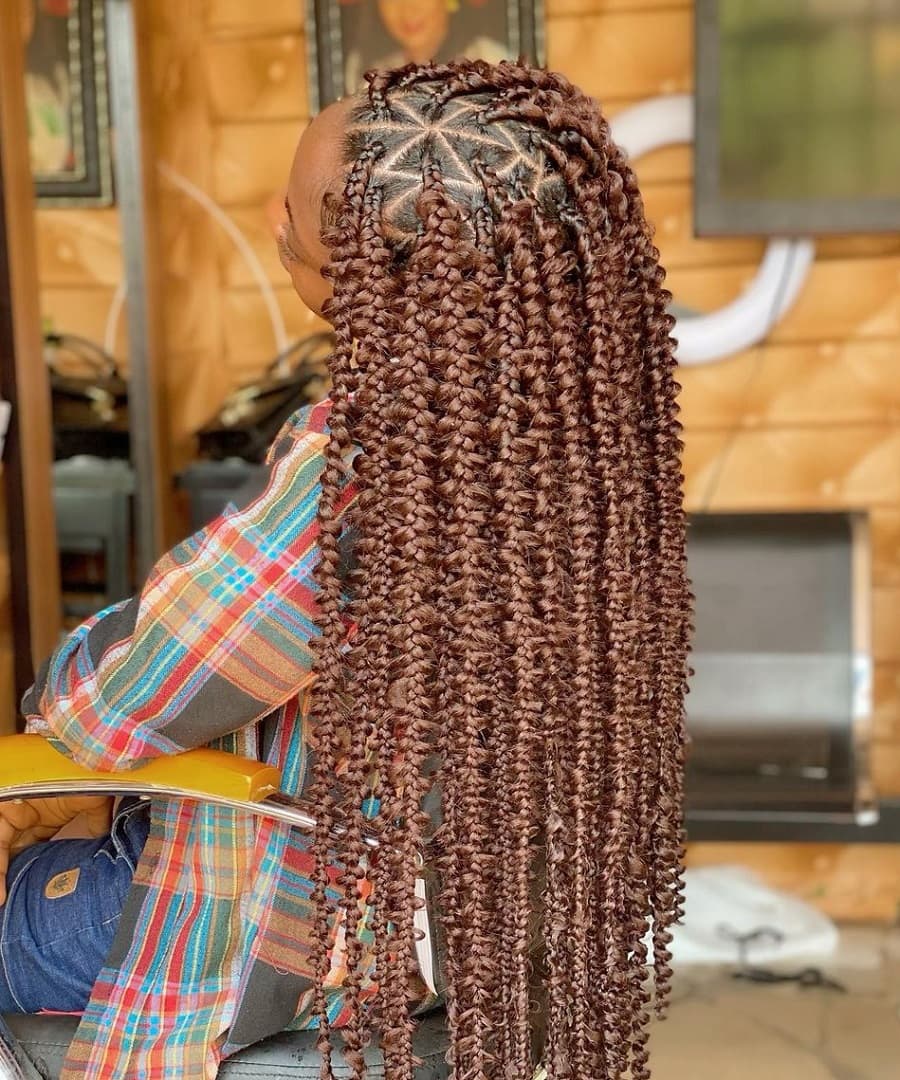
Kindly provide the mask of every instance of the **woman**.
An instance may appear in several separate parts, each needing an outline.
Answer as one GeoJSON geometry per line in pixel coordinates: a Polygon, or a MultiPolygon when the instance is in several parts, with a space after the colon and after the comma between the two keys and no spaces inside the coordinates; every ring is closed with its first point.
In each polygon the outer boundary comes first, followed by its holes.
{"type": "Polygon", "coordinates": [[[679,912],[684,693],[690,613],[668,298],[634,177],[594,104],[559,76],[513,64],[469,63],[377,74],[365,95],[325,110],[300,142],[291,176],[280,252],[299,295],[334,324],[333,401],[297,417],[275,444],[270,489],[249,509],[234,511],[161,561],[140,598],[100,617],[65,644],[27,702],[31,722],[87,764],[112,769],[209,741],[280,765],[286,790],[308,794],[320,819],[314,840],[219,809],[156,803],[123,918],[76,1039],[64,1077],[213,1077],[220,1057],[292,1022],[319,1026],[323,1052],[339,1026],[354,1077],[364,1076],[361,1052],[370,1019],[378,1024],[389,1080],[412,1078],[410,999],[426,998],[414,957],[419,853],[438,874],[454,1076],[531,1080],[532,986],[545,988],[547,1075],[582,1080],[647,1077],[648,944],[652,943],[658,1009],[668,997],[668,931],[679,912]],[[530,937],[536,921],[545,947],[539,970],[532,970],[530,937]],[[425,812],[437,783],[441,814],[425,812]],[[367,832],[380,842],[368,861],[367,832]]]}

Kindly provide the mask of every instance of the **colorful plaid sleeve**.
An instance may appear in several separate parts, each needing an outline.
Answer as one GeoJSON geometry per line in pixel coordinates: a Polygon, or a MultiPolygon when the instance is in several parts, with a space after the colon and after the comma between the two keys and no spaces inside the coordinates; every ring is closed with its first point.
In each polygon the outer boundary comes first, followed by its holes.
{"type": "Polygon", "coordinates": [[[101,613],[71,635],[47,664],[22,705],[32,730],[43,730],[83,764],[106,771],[131,767],[146,759],[201,745],[261,718],[298,693],[311,679],[315,608],[313,572],[317,557],[317,494],[327,436],[326,403],[299,413],[276,441],[267,491],[244,509],[231,508],[207,528],[174,548],[158,562],[139,596],[101,613]]]}

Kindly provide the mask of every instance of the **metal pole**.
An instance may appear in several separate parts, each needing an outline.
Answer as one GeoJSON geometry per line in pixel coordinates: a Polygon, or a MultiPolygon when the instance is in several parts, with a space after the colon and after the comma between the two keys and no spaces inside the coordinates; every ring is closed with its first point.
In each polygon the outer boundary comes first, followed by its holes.
{"type": "Polygon", "coordinates": [[[135,513],[138,580],[143,580],[165,547],[165,494],[168,480],[161,438],[159,397],[161,382],[157,366],[158,311],[156,320],[150,309],[154,291],[154,255],[148,249],[148,171],[144,159],[145,122],[140,95],[140,77],[134,9],[131,0],[106,0],[111,102],[115,139],[114,163],[117,199],[120,213],[127,296],[129,410],[132,464],[135,471],[135,513]]]}

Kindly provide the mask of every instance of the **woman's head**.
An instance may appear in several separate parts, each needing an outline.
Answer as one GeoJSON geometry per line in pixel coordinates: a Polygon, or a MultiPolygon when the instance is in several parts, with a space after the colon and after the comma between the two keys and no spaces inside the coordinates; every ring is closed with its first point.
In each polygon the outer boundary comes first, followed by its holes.
{"type": "Polygon", "coordinates": [[[349,98],[328,107],[312,121],[298,144],[291,170],[285,201],[286,220],[278,228],[278,249],[282,264],[290,275],[296,292],[311,309],[319,314],[332,291],[330,283],[321,275],[330,260],[330,254],[322,239],[322,229],[328,222],[326,211],[327,197],[337,197],[344,186],[349,165],[346,160],[346,134],[349,115],[355,99],[349,98]]]}
{"type": "MultiPolygon", "coordinates": [[[[319,904],[326,908],[328,829],[339,821],[349,830],[341,906],[349,918],[359,903],[355,864],[364,850],[361,798],[377,766],[381,850],[372,871],[376,909],[378,1014],[391,1078],[412,1077],[406,977],[414,964],[415,858],[430,828],[421,800],[437,778],[444,818],[427,856],[441,875],[440,914],[447,945],[448,1004],[457,1074],[530,1080],[534,977],[546,990],[548,1072],[576,1080],[644,1080],[650,997],[645,986],[648,930],[653,941],[658,1006],[667,995],[669,928],[678,914],[686,654],[690,626],[673,353],[663,280],[635,180],[596,106],[561,77],[519,65],[470,63],[376,75],[365,94],[322,118],[320,149],[301,146],[289,196],[294,224],[305,242],[324,218],[323,247],[310,252],[312,268],[324,255],[333,292],[324,307],[335,328],[331,436],[320,504],[320,644],[318,661],[316,796],[322,803],[319,904]],[[356,444],[353,472],[362,492],[352,516],[357,567],[345,578],[339,545],[349,449],[356,444]],[[546,957],[535,972],[528,948],[535,882],[546,873],[538,911],[546,957]],[[344,649],[347,616],[359,627],[350,652],[344,649]],[[350,730],[351,764],[334,779],[350,730]]],[[[359,1071],[362,1017],[358,1012],[346,1032],[350,1059],[359,1071]]],[[[350,944],[348,997],[356,1001],[361,976],[350,944]]],[[[327,972],[327,922],[323,913],[319,961],[327,972]]]]}
{"type": "MultiPolygon", "coordinates": [[[[435,102],[443,84],[435,81],[385,88],[376,79],[370,94],[350,97],[328,107],[313,120],[298,144],[290,176],[286,202],[288,218],[279,234],[279,253],[300,297],[319,314],[332,289],[321,275],[331,258],[321,234],[335,218],[334,209],[352,167],[364,157],[372,161],[370,172],[384,199],[383,218],[393,246],[411,242],[420,229],[418,200],[424,188],[426,163],[440,171],[446,192],[463,216],[468,236],[474,240],[475,220],[489,202],[493,206],[500,195],[529,194],[557,216],[566,199],[565,181],[558,169],[562,150],[532,118],[492,114],[496,96],[484,89],[450,97],[440,108],[435,102]]],[[[464,66],[443,69],[465,71],[464,66]]]]}

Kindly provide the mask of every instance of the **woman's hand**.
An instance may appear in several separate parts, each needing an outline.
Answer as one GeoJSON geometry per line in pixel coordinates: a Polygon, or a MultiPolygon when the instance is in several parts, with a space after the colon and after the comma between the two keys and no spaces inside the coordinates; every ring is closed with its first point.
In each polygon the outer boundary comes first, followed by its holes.
{"type": "Polygon", "coordinates": [[[6,875],[11,857],[30,845],[49,839],[76,817],[83,814],[86,830],[90,836],[100,836],[109,831],[112,800],[105,796],[61,796],[0,802],[0,907],[6,902],[6,875]]]}

